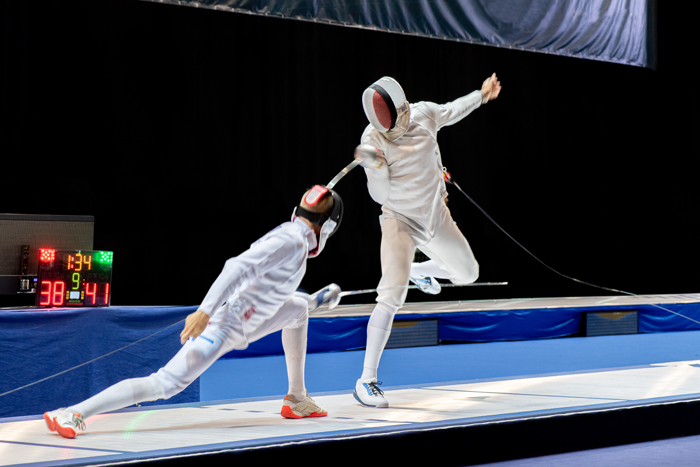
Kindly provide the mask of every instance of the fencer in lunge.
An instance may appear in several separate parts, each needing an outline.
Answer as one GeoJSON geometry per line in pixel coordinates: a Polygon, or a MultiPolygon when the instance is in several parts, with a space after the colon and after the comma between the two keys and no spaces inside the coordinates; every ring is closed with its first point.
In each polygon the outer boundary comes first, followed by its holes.
{"type": "Polygon", "coordinates": [[[163,368],[147,377],[127,379],[74,406],[44,413],[44,418],[49,428],[68,438],[74,438],[80,430],[85,430],[85,418],[142,402],[169,398],[185,389],[222,355],[234,349],[245,349],[250,343],[281,329],[290,389],[283,401],[281,416],[288,418],[323,417],[328,412],[317,405],[306,391],[304,377],[309,312],[324,304],[337,304],[340,289],[334,283],[311,295],[296,292],[306,271],[306,260],[321,253],[328,239],[338,228],[342,219],[343,205],[339,194],[318,184],[305,193],[290,222],[282,224],[252,244],[248,250],[228,260],[197,310],[188,316],[180,337],[183,347],[163,368]]]}
{"type": "Polygon", "coordinates": [[[382,233],[381,248],[382,275],[378,288],[377,303],[371,315],[367,330],[367,341],[363,371],[355,386],[354,396],[362,405],[376,407],[389,407],[377,380],[377,371],[381,355],[389,337],[394,316],[405,300],[409,280],[426,293],[435,294],[440,293],[440,286],[436,278],[448,279],[455,284],[473,283],[478,277],[479,267],[468,242],[454,223],[445,202],[447,195],[437,134],[441,128],[458,122],[480,106],[497,98],[502,88],[495,73],[483,82],[482,88],[451,102],[441,105],[430,102],[409,104],[399,83],[391,77],[382,77],[365,90],[362,97],[364,110],[370,123],[361,137],[361,147],[376,150],[376,156],[363,159],[370,196],[383,207],[380,219],[382,233]],[[430,259],[421,263],[412,263],[416,247],[430,259]]]}

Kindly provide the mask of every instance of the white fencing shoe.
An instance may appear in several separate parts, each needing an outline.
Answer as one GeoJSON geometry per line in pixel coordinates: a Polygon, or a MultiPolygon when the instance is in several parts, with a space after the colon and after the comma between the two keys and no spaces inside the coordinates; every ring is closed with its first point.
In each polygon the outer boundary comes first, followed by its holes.
{"type": "Polygon", "coordinates": [[[440,293],[441,287],[439,283],[435,278],[428,276],[409,276],[409,280],[417,286],[423,292],[429,294],[435,295],[440,293]]]}
{"type": "Polygon", "coordinates": [[[363,381],[359,380],[357,381],[353,395],[357,401],[364,406],[382,408],[388,408],[388,403],[383,395],[383,391],[377,387],[383,383],[377,381],[376,377],[363,381]]]}
{"type": "Polygon", "coordinates": [[[286,395],[283,402],[283,406],[281,411],[281,415],[286,418],[295,419],[310,417],[324,417],[328,415],[327,411],[316,404],[314,400],[309,396],[307,391],[306,398],[302,400],[298,400],[291,394],[286,395]]]}
{"type": "Polygon", "coordinates": [[[53,427],[49,424],[49,429],[52,429],[59,433],[63,438],[74,438],[78,435],[78,431],[84,431],[86,427],[82,415],[78,413],[74,413],[59,409],[53,413],[46,413],[44,416],[45,420],[52,415],[53,427]]]}

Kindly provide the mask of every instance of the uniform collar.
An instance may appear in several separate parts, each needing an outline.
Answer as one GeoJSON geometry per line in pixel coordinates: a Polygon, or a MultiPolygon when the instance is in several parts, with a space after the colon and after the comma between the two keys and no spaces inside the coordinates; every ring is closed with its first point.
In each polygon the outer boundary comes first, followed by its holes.
{"type": "Polygon", "coordinates": [[[304,234],[307,241],[308,247],[308,251],[314,250],[318,245],[317,241],[317,237],[315,233],[306,222],[300,218],[296,217],[293,222],[295,224],[299,226],[304,234]]]}

